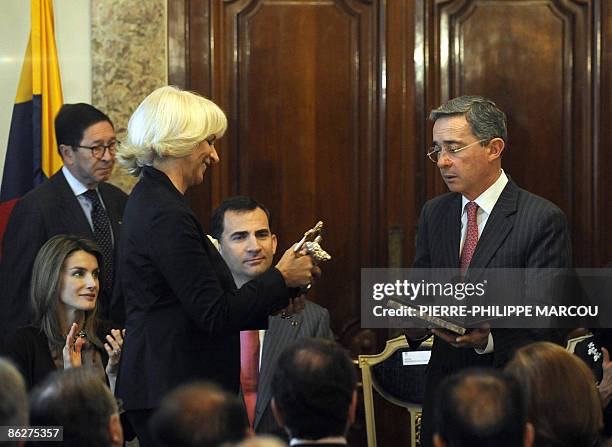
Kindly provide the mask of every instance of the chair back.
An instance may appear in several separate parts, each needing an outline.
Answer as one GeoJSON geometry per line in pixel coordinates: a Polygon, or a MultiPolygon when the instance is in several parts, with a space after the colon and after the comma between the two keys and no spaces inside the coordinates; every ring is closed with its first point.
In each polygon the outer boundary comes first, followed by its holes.
{"type": "Polygon", "coordinates": [[[431,343],[424,343],[416,350],[410,349],[407,338],[403,335],[387,341],[385,349],[381,353],[373,355],[359,355],[358,360],[362,375],[362,379],[368,447],[377,447],[373,395],[373,389],[386,400],[398,406],[405,407],[409,411],[411,430],[411,447],[419,447],[420,418],[425,386],[425,374],[431,351],[431,343]]]}

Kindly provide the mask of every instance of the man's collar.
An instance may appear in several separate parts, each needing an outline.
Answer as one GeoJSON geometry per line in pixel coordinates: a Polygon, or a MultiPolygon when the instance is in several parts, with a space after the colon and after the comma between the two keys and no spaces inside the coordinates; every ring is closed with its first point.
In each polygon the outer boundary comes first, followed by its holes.
{"type": "Polygon", "coordinates": [[[75,196],[79,196],[89,189],[81,183],[78,179],[77,180],[65,165],[62,168],[62,172],[68,184],[73,192],[75,196]]]}
{"type": "MultiPolygon", "coordinates": [[[[508,178],[502,168],[499,178],[494,183],[473,201],[485,212],[490,215],[503,190],[508,182],[508,178]]],[[[463,196],[462,197],[462,213],[464,212],[465,206],[470,200],[463,196]]]]}
{"type": "Polygon", "coordinates": [[[306,444],[310,445],[323,444],[327,445],[332,444],[343,445],[347,445],[347,438],[340,436],[335,437],[329,437],[321,438],[316,440],[312,440],[293,438],[290,441],[290,447],[306,444]]]}

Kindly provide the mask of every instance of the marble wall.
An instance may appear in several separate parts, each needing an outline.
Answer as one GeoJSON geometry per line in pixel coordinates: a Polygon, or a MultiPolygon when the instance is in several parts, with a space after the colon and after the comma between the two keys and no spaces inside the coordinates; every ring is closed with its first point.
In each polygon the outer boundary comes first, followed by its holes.
{"type": "MultiPolygon", "coordinates": [[[[140,102],[154,89],[167,84],[167,0],[91,0],[91,42],[92,64],[92,103],[111,117],[120,140],[125,137],[125,132],[129,118],[140,102]]],[[[120,168],[116,168],[110,181],[129,193],[136,179],[130,176],[120,168]]]]}

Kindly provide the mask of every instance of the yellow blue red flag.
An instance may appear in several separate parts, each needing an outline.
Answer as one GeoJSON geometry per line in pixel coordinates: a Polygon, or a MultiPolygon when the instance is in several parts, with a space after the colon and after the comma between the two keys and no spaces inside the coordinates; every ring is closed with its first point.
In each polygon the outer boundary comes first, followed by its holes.
{"type": "Polygon", "coordinates": [[[54,33],[53,0],[31,0],[31,32],[23,64],[12,117],[0,193],[0,202],[11,202],[1,204],[9,207],[17,199],[42,182],[58,170],[62,165],[55,140],[54,119],[63,102],[60,75],[54,33]]]}

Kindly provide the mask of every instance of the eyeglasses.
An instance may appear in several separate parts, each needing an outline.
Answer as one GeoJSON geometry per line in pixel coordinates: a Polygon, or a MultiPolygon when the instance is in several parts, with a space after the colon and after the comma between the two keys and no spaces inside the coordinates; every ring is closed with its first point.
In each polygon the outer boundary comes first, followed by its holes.
{"type": "Polygon", "coordinates": [[[115,140],[105,145],[87,146],[75,146],[75,148],[80,148],[87,149],[91,151],[93,157],[97,159],[102,159],[107,149],[111,156],[114,156],[116,153],[117,145],[119,145],[121,141],[115,140]]]}
{"type": "Polygon", "coordinates": [[[453,146],[445,146],[435,145],[431,147],[429,152],[427,152],[427,155],[432,162],[437,163],[441,156],[443,151],[451,156],[472,146],[481,143],[488,140],[486,138],[474,142],[462,147],[456,148],[451,147],[453,146]]]}

